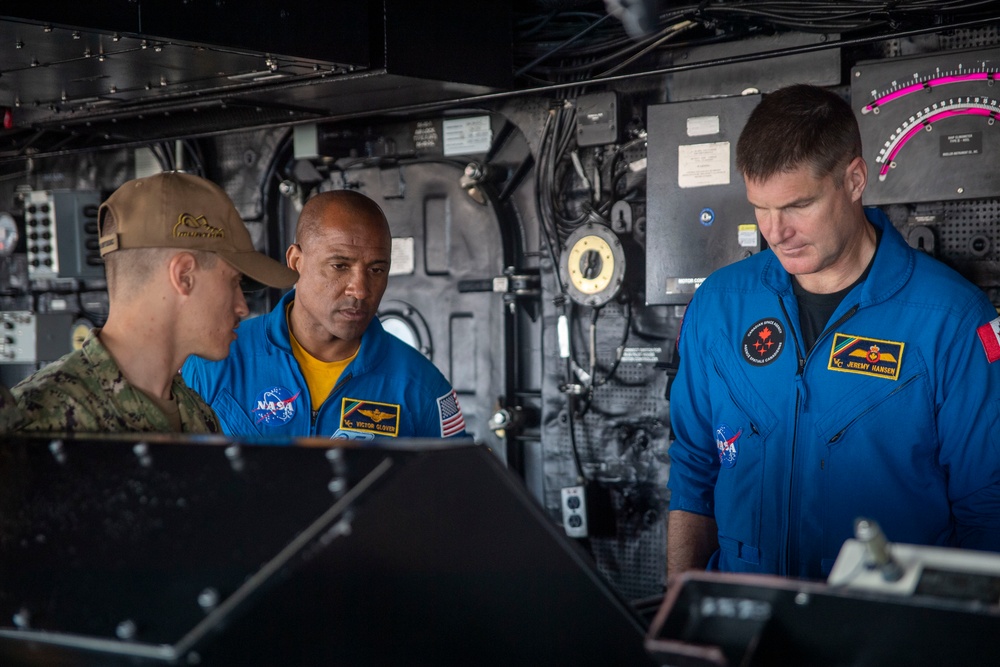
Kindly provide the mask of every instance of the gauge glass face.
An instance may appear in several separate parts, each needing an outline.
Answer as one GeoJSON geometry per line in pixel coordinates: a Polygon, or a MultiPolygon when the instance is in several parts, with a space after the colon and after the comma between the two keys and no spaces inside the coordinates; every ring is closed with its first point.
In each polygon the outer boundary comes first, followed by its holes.
{"type": "Polygon", "coordinates": [[[6,256],[13,253],[18,243],[19,235],[16,222],[11,214],[4,212],[0,212],[0,256],[6,256]]]}
{"type": "Polygon", "coordinates": [[[84,343],[92,328],[90,322],[82,320],[79,320],[72,325],[70,335],[71,348],[74,350],[78,350],[82,349],[84,343]]]}
{"type": "Polygon", "coordinates": [[[568,267],[569,277],[574,286],[582,293],[591,295],[602,292],[608,288],[611,282],[615,267],[615,260],[611,247],[605,239],[595,235],[581,237],[570,249],[568,257],[568,267]]]}
{"type": "Polygon", "coordinates": [[[381,318],[381,322],[385,331],[398,338],[415,349],[420,350],[420,344],[419,337],[414,327],[404,319],[392,315],[381,318]]]}

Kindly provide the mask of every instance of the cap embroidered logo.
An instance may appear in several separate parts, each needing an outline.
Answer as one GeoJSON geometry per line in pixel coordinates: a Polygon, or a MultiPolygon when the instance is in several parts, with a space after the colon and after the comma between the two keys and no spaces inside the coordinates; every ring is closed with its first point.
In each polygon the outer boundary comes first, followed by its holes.
{"type": "Polygon", "coordinates": [[[225,238],[225,233],[223,229],[210,225],[204,215],[196,217],[188,213],[183,213],[179,215],[178,221],[173,228],[173,236],[176,238],[191,237],[212,238],[225,238]]]}

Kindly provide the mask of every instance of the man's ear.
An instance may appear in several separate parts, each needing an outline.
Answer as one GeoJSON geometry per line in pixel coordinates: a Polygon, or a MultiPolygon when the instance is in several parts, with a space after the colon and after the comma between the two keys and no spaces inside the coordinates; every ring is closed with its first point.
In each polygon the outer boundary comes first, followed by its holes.
{"type": "Polygon", "coordinates": [[[168,267],[169,277],[171,285],[176,292],[184,296],[189,296],[193,290],[196,280],[196,270],[198,267],[197,261],[193,254],[185,251],[173,255],[169,262],[168,267]]]}
{"type": "Polygon", "coordinates": [[[298,271],[298,266],[302,258],[302,253],[301,246],[297,243],[293,243],[288,248],[286,252],[286,263],[289,268],[298,271]]]}
{"type": "Polygon", "coordinates": [[[867,165],[863,157],[859,156],[851,161],[846,169],[845,178],[845,184],[851,195],[852,202],[860,200],[867,184],[867,165]]]}

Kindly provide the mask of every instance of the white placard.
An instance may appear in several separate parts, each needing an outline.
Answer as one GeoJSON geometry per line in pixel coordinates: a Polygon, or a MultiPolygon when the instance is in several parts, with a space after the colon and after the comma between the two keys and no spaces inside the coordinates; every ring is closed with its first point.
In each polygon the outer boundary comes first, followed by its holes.
{"type": "Polygon", "coordinates": [[[687,136],[691,137],[718,134],[720,130],[720,121],[718,116],[703,116],[699,117],[691,117],[687,119],[686,126],[687,136]]]}
{"type": "Polygon", "coordinates": [[[489,115],[456,119],[447,119],[443,121],[443,151],[445,156],[488,152],[492,142],[492,132],[489,115]]]}
{"type": "Polygon", "coordinates": [[[688,188],[715,185],[726,185],[730,183],[730,141],[722,142],[682,145],[678,146],[678,185],[682,188],[688,188]]]}
{"type": "Polygon", "coordinates": [[[415,243],[413,237],[393,237],[391,247],[391,263],[389,275],[409,275],[414,273],[415,269],[415,243]]]}

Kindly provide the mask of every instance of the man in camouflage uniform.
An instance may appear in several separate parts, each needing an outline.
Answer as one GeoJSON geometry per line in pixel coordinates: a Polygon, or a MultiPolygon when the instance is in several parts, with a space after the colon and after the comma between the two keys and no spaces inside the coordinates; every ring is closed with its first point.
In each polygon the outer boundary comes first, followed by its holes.
{"type": "Polygon", "coordinates": [[[20,424],[22,417],[15,400],[6,386],[0,384],[0,434],[15,430],[20,424]]]}
{"type": "Polygon", "coordinates": [[[213,410],[185,383],[177,371],[190,354],[216,360],[226,357],[240,319],[250,314],[240,286],[244,275],[257,282],[280,288],[291,287],[298,274],[254,250],[250,235],[225,191],[205,179],[179,172],[168,172],[124,183],[99,209],[101,255],[105,258],[109,298],[109,314],[105,327],[93,331],[80,349],[47,366],[12,388],[23,416],[22,431],[54,433],[165,432],[214,433],[222,431],[213,410]]]}

